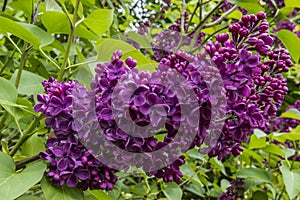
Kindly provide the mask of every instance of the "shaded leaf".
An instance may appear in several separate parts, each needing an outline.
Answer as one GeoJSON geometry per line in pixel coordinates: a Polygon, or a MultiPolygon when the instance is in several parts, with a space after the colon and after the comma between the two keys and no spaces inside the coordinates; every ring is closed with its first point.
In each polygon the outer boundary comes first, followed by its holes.
{"type": "Polygon", "coordinates": [[[83,192],[77,188],[69,188],[65,186],[61,187],[56,187],[51,185],[45,177],[44,177],[41,182],[41,186],[46,199],[47,200],[83,200],[83,192]]]}

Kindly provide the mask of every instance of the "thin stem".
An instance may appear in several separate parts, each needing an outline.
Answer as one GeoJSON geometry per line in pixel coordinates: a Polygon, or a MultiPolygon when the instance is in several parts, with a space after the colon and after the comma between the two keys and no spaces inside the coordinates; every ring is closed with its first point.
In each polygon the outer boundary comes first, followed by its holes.
{"type": "Polygon", "coordinates": [[[5,11],[8,0],[4,0],[4,2],[2,8],[2,12],[4,12],[5,11]]]}
{"type": "MultiPolygon", "coordinates": [[[[11,53],[11,54],[5,62],[2,67],[0,71],[0,76],[2,74],[5,69],[8,65],[10,61],[11,61],[14,56],[15,52],[17,51],[15,47],[14,49],[11,53]]],[[[19,40],[17,44],[21,41],[19,40]]]]}
{"type": "Polygon", "coordinates": [[[23,168],[26,164],[33,162],[39,159],[39,155],[35,155],[35,156],[25,159],[21,161],[17,162],[16,162],[15,166],[16,164],[16,170],[23,168]]]}
{"type": "Polygon", "coordinates": [[[196,169],[192,175],[187,179],[181,183],[180,182],[179,187],[182,187],[189,182],[190,182],[191,179],[196,175],[197,175],[197,174],[200,170],[202,167],[204,163],[204,161],[202,164],[196,167],[196,169]]]}
{"type": "Polygon", "coordinates": [[[179,48],[180,50],[180,48],[182,45],[184,38],[185,28],[184,30],[185,15],[185,4],[186,4],[185,0],[182,0],[182,5],[181,20],[181,35],[179,43],[175,49],[173,53],[176,53],[179,48]]]}
{"type": "Polygon", "coordinates": [[[39,49],[43,56],[51,62],[56,68],[60,69],[60,66],[50,57],[40,48],[39,49]]]}
{"type": "Polygon", "coordinates": [[[193,18],[196,13],[197,10],[200,6],[200,0],[197,2],[197,3],[196,7],[194,9],[188,24],[190,26],[192,22],[193,18]]]}
{"type": "Polygon", "coordinates": [[[74,64],[67,67],[66,69],[71,69],[69,68],[77,67],[83,65],[94,63],[98,62],[95,60],[94,61],[90,61],[79,63],[74,64]]]}
{"type": "MultiPolygon", "coordinates": [[[[8,40],[12,43],[16,50],[21,54],[23,53],[20,49],[16,43],[15,45],[15,42],[9,37],[11,36],[7,36],[8,40]]],[[[20,40],[19,39],[19,41],[20,41],[20,40]]]]}
{"type": "Polygon", "coordinates": [[[212,9],[198,25],[196,28],[189,33],[188,32],[188,36],[192,36],[190,35],[194,34],[193,38],[189,47],[189,51],[191,51],[194,47],[201,31],[204,26],[206,22],[217,9],[222,6],[224,2],[222,1],[218,3],[217,6],[212,9]]]}
{"type": "Polygon", "coordinates": [[[38,115],[38,116],[34,118],[34,119],[31,123],[28,128],[24,133],[22,137],[21,137],[13,148],[9,153],[10,156],[16,155],[15,154],[26,140],[33,134],[35,133],[35,129],[41,118],[41,114],[38,115]]]}
{"type": "Polygon", "coordinates": [[[204,24],[204,28],[212,27],[217,25],[222,22],[225,18],[235,10],[237,9],[237,6],[236,5],[234,6],[226,12],[220,17],[218,19],[211,23],[206,24],[205,26],[204,24]]]}
{"type": "Polygon", "coordinates": [[[203,27],[205,23],[211,16],[212,14],[213,16],[214,12],[222,6],[224,2],[222,1],[221,1],[216,5],[217,6],[213,8],[205,17],[192,31],[187,34],[187,36],[190,36],[198,30],[200,29],[200,31],[203,27]]]}
{"type": "Polygon", "coordinates": [[[15,83],[16,88],[20,87],[19,86],[20,81],[23,70],[26,64],[28,52],[27,48],[28,50],[29,44],[27,43],[24,44],[24,49],[21,57],[20,64],[17,75],[15,83]]]}
{"type": "Polygon", "coordinates": [[[68,64],[69,55],[70,53],[73,40],[74,36],[75,29],[75,25],[77,21],[77,15],[80,3],[80,0],[77,0],[76,3],[73,16],[73,20],[71,25],[71,29],[67,43],[66,51],[65,54],[64,59],[62,63],[62,65],[58,74],[57,80],[60,81],[64,80],[63,79],[64,74],[68,64]]]}

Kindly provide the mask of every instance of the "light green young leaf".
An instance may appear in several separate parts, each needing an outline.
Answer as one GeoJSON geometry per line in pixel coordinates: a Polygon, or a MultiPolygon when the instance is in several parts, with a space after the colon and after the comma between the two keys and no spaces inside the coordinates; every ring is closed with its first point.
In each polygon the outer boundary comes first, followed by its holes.
{"type": "Polygon", "coordinates": [[[257,1],[257,0],[228,0],[228,2],[229,2],[245,9],[249,12],[247,13],[256,14],[260,11],[264,11],[264,8],[259,5],[257,1]]]}
{"type": "Polygon", "coordinates": [[[93,31],[99,36],[106,32],[109,28],[111,25],[113,21],[113,10],[105,9],[99,9],[94,11],[89,15],[88,15],[84,21],[88,28],[93,31]]]}
{"type": "Polygon", "coordinates": [[[43,24],[46,28],[48,33],[63,34],[69,34],[71,29],[71,24],[66,14],[61,12],[55,11],[46,11],[48,12],[44,12],[41,18],[43,24]],[[56,20],[53,20],[54,19],[56,20]]]}
{"type": "Polygon", "coordinates": [[[131,45],[121,40],[113,39],[108,39],[101,41],[101,42],[97,47],[98,56],[97,60],[101,62],[106,62],[110,61],[114,51],[117,50],[121,50],[123,54],[123,59],[126,59],[126,57],[130,56],[134,59],[137,60],[137,68],[142,71],[146,71],[147,70],[151,72],[156,70],[155,69],[156,65],[157,67],[157,63],[153,61],[149,60],[140,52],[134,47],[131,45]]]}
{"type": "Polygon", "coordinates": [[[281,29],[277,34],[277,36],[282,42],[289,52],[291,56],[296,63],[298,63],[300,55],[300,52],[298,47],[300,46],[300,40],[297,36],[297,35],[290,31],[285,29],[281,29]]]}
{"type": "Polygon", "coordinates": [[[282,167],[281,165],[280,170],[282,174],[285,186],[288,196],[292,199],[297,196],[300,195],[300,169],[294,170],[290,170],[288,166],[283,162],[282,167]]]}
{"type": "Polygon", "coordinates": [[[250,149],[259,149],[264,147],[267,146],[266,138],[264,137],[259,138],[254,134],[252,134],[250,139],[249,148],[250,149]]]}
{"type": "Polygon", "coordinates": [[[105,191],[99,190],[88,190],[88,192],[94,196],[94,198],[95,196],[97,200],[111,200],[113,199],[104,192],[105,191]]]}
{"type": "Polygon", "coordinates": [[[289,110],[283,113],[282,113],[280,117],[283,118],[288,118],[300,120],[300,111],[296,110],[298,109],[290,108],[289,110]]]}

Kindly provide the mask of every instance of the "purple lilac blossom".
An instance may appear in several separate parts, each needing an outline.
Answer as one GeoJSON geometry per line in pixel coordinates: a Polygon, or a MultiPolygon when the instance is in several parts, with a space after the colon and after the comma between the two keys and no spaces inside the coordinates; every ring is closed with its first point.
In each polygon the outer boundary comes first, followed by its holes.
{"type": "Polygon", "coordinates": [[[49,170],[46,176],[52,179],[52,184],[62,186],[66,184],[69,187],[74,187],[76,186],[84,190],[91,189],[98,189],[111,190],[118,179],[114,174],[116,171],[104,165],[95,158],[90,151],[85,148],[76,136],[77,134],[76,129],[73,123],[72,106],[72,92],[78,85],[77,81],[62,82],[60,83],[52,77],[47,81],[43,81],[43,85],[45,89],[46,94],[38,95],[38,99],[39,103],[35,106],[34,110],[37,112],[42,112],[43,116],[46,117],[46,126],[54,130],[55,137],[49,137],[46,144],[47,148],[45,152],[40,153],[40,158],[49,161],[49,170]]]}
{"type": "Polygon", "coordinates": [[[289,67],[294,66],[286,49],[278,49],[272,50],[273,39],[268,32],[269,25],[266,19],[266,15],[261,12],[256,15],[244,15],[239,22],[230,26],[229,31],[231,34],[230,40],[228,33],[216,35],[217,42],[211,42],[207,43],[206,50],[219,69],[222,76],[227,93],[228,116],[231,116],[226,121],[223,131],[217,145],[209,154],[211,156],[217,156],[221,159],[231,153],[236,156],[242,151],[241,143],[248,141],[248,134],[251,134],[255,128],[259,128],[263,130],[270,126],[271,119],[276,117],[276,111],[279,109],[288,90],[286,80],[281,73],[288,71],[289,67]]]}

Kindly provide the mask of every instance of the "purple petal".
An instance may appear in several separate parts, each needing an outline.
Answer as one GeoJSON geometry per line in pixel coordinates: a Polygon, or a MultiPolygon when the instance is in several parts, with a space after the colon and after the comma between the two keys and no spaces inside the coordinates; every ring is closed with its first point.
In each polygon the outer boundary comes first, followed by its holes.
{"type": "Polygon", "coordinates": [[[57,167],[59,171],[63,171],[67,169],[68,165],[68,163],[66,159],[62,158],[62,159],[58,161],[57,166],[57,167]]]}
{"type": "Polygon", "coordinates": [[[88,170],[82,169],[84,170],[79,170],[76,174],[77,177],[82,180],[86,180],[90,178],[90,174],[88,170]]]}
{"type": "Polygon", "coordinates": [[[76,186],[78,182],[77,178],[75,177],[77,176],[72,175],[71,174],[67,180],[67,186],[72,188],[76,186]]]}
{"type": "Polygon", "coordinates": [[[145,104],[146,100],[144,96],[138,95],[140,96],[136,96],[134,99],[134,104],[137,106],[141,106],[145,104]]]}
{"type": "Polygon", "coordinates": [[[62,151],[61,147],[55,146],[57,147],[53,147],[52,150],[53,154],[58,157],[62,157],[63,155],[63,149],[62,151]]]}

